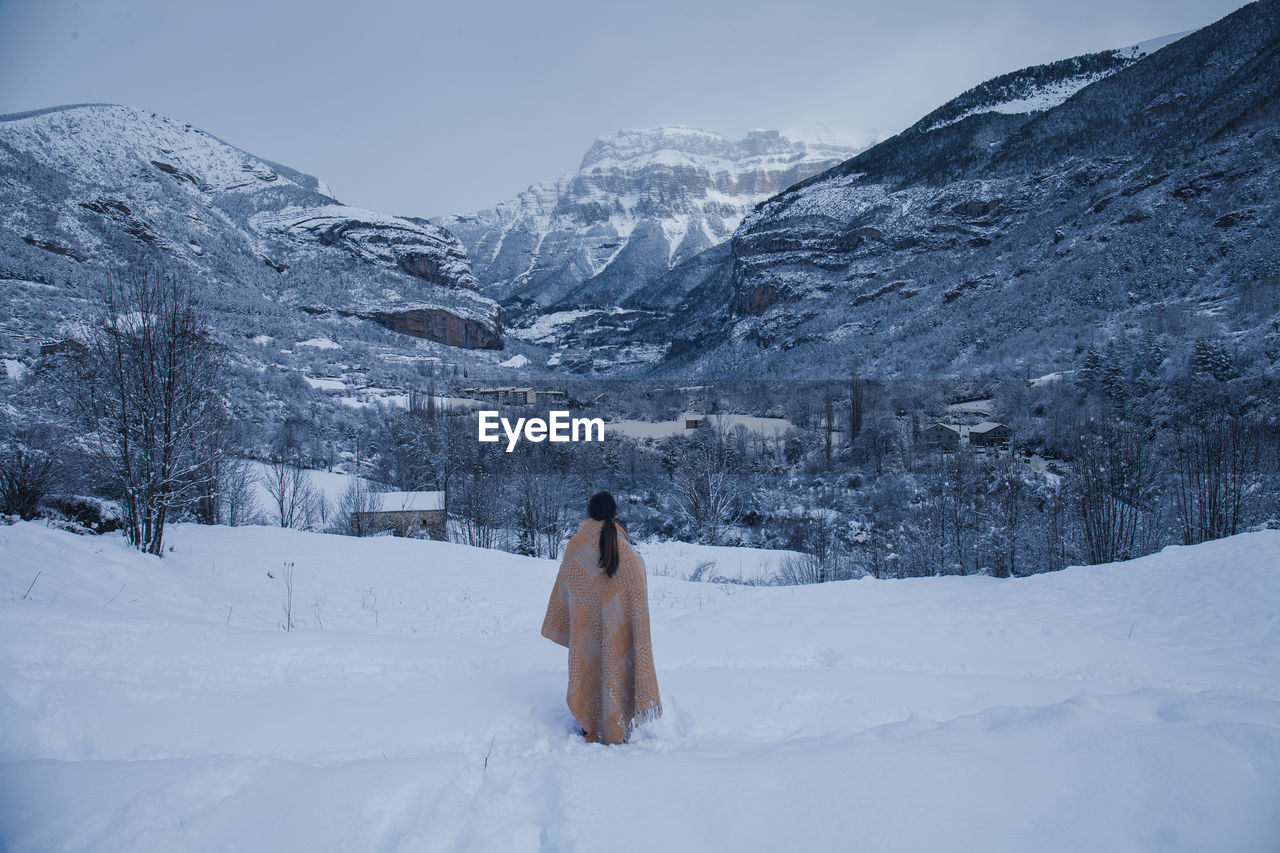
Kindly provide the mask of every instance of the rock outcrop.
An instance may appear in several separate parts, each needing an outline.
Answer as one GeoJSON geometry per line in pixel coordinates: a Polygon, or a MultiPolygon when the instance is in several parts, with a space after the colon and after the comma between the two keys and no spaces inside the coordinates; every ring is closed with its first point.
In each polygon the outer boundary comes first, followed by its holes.
{"type": "Polygon", "coordinates": [[[368,316],[376,322],[399,333],[441,342],[451,346],[472,349],[503,349],[503,343],[500,327],[463,317],[437,308],[415,308],[392,312],[375,312],[368,316]]]}

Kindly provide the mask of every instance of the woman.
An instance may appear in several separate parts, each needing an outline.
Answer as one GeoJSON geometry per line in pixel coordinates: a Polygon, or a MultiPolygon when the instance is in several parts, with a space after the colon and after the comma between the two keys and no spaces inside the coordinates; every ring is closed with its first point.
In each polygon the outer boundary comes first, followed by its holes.
{"type": "Polygon", "coordinates": [[[614,744],[627,741],[636,725],[661,715],[661,705],[651,651],[645,567],[642,558],[632,549],[624,527],[616,520],[616,503],[610,493],[601,491],[589,499],[588,515],[568,544],[551,595],[541,634],[569,649],[568,705],[587,741],[614,744]]]}

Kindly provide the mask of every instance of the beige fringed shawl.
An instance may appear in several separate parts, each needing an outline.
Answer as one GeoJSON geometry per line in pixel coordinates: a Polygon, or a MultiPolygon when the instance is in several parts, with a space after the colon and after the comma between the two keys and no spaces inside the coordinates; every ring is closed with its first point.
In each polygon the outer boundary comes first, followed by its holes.
{"type": "Polygon", "coordinates": [[[634,551],[620,525],[618,529],[619,567],[611,579],[599,565],[599,535],[604,522],[586,519],[567,545],[550,599],[542,630],[543,636],[569,648],[567,702],[571,712],[590,740],[611,744],[626,742],[635,726],[662,713],[651,648],[646,576],[643,559],[634,551]]]}

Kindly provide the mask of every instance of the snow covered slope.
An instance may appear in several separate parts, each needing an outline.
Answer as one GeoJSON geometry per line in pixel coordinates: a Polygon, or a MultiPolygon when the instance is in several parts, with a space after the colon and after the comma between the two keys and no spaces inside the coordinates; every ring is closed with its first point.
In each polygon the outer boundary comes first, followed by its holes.
{"type": "Polygon", "coordinates": [[[667,713],[623,748],[582,744],[564,705],[565,650],[538,636],[555,564],[451,544],[397,539],[356,539],[262,528],[176,527],[164,560],[132,553],[116,538],[80,537],[21,522],[0,534],[0,847],[9,850],[707,850],[857,849],[883,851],[1276,850],[1280,833],[1280,531],[1264,531],[1114,564],[1007,581],[982,577],[848,582],[801,588],[742,587],[650,577],[655,655],[667,713]],[[294,631],[284,632],[287,565],[292,565],[294,631]]]}
{"type": "MultiPolygon", "coordinates": [[[[202,295],[226,316],[260,312],[263,302],[307,311],[312,316],[331,314],[362,317],[419,337],[470,348],[501,348],[498,305],[479,294],[463,246],[443,228],[340,205],[317,179],[244,152],[191,125],[128,106],[82,105],[0,117],[0,280],[26,279],[68,283],[62,295],[68,316],[82,311],[74,285],[147,261],[202,283],[202,295]]],[[[32,319],[21,305],[4,305],[23,322],[32,319]]]]}
{"type": "MultiPolygon", "coordinates": [[[[1201,305],[1247,304],[1250,283],[1274,281],[1280,174],[1275,153],[1280,136],[1280,1],[1259,0],[1194,33],[1026,68],[984,82],[942,105],[896,136],[767,200],[747,215],[729,242],[731,254],[698,275],[705,284],[676,315],[685,327],[673,333],[670,323],[652,337],[672,341],[667,369],[722,375],[743,371],[809,376],[856,361],[887,375],[1008,375],[1015,365],[1033,365],[1038,374],[1078,368],[1077,340],[1117,329],[1140,329],[1152,316],[1201,314],[1201,305]]],[[[1185,334],[1230,337],[1242,362],[1274,363],[1275,305],[1271,300],[1185,334]]]]}
{"type": "Polygon", "coordinates": [[[1012,115],[1037,113],[1058,106],[1084,87],[1107,77],[1190,33],[1184,32],[1149,40],[1123,49],[1080,56],[999,76],[976,87],[945,105],[922,122],[928,132],[940,129],[974,115],[990,112],[1012,115]]]}
{"type": "Polygon", "coordinates": [[[737,142],[707,131],[677,125],[600,136],[585,154],[578,172],[551,184],[539,184],[488,211],[435,220],[458,236],[467,248],[486,293],[500,300],[536,303],[539,307],[619,304],[668,272],[672,267],[727,239],[752,206],[782,189],[851,157],[857,149],[832,142],[829,134],[815,133],[816,142],[788,138],[775,131],[756,130],[737,142]]]}

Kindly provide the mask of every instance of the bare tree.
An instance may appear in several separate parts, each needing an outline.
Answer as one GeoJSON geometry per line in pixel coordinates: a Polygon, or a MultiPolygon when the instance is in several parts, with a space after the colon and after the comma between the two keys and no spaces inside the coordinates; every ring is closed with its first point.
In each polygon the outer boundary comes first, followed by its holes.
{"type": "Polygon", "coordinates": [[[273,513],[273,521],[283,528],[297,528],[305,526],[314,518],[314,504],[317,497],[309,476],[305,470],[278,458],[261,474],[261,481],[271,501],[273,513]]]}
{"type": "Polygon", "coordinates": [[[572,496],[564,477],[551,472],[540,471],[533,459],[525,458],[520,461],[515,473],[512,498],[517,536],[517,549],[520,553],[553,559],[558,557],[561,540],[569,524],[568,504],[572,496]]]}
{"type": "Polygon", "coordinates": [[[229,457],[223,464],[223,484],[222,493],[225,524],[236,526],[255,523],[259,518],[259,510],[254,488],[255,480],[252,464],[249,460],[238,457],[229,457]]]}
{"type": "Polygon", "coordinates": [[[836,520],[830,510],[821,507],[810,509],[807,515],[802,543],[802,553],[799,559],[789,558],[783,570],[784,576],[794,577],[797,582],[822,583],[834,580],[844,579],[848,575],[847,556],[837,530],[836,520]]]}
{"type": "Polygon", "coordinates": [[[498,546],[501,530],[502,515],[501,498],[501,481],[498,475],[477,469],[468,476],[458,478],[458,499],[453,502],[453,517],[457,520],[463,542],[474,547],[493,548],[498,546]]]}
{"type": "Polygon", "coordinates": [[[824,583],[826,568],[816,556],[807,552],[802,552],[797,554],[788,555],[781,560],[778,565],[775,583],[782,586],[793,586],[824,583]]]}
{"type": "Polygon", "coordinates": [[[723,525],[728,521],[739,496],[738,476],[731,468],[727,456],[724,435],[717,426],[705,423],[698,430],[691,443],[681,454],[679,467],[674,471],[675,501],[679,514],[700,542],[718,543],[723,525]]]}
{"type": "Polygon", "coordinates": [[[193,483],[191,487],[195,494],[193,512],[197,520],[205,524],[219,524],[228,520],[229,499],[228,491],[242,475],[246,463],[233,455],[233,425],[229,415],[215,409],[212,413],[205,439],[196,446],[193,483]]]}
{"type": "Polygon", "coordinates": [[[0,513],[15,514],[26,520],[35,519],[41,499],[58,485],[59,475],[54,463],[54,456],[48,450],[42,437],[31,431],[26,431],[22,434],[12,435],[0,443],[0,513]]]}
{"type": "Polygon", "coordinates": [[[858,364],[851,365],[849,383],[850,397],[849,420],[850,425],[849,436],[850,445],[861,430],[862,426],[864,407],[864,384],[859,374],[858,364]]]}
{"type": "Polygon", "coordinates": [[[834,403],[830,383],[824,383],[823,389],[824,403],[824,421],[823,425],[824,435],[824,459],[826,466],[830,468],[833,446],[833,435],[835,428],[834,403]]]}
{"type": "Polygon", "coordinates": [[[1079,440],[1075,463],[1075,501],[1083,539],[1085,556],[1089,564],[1107,563],[1132,558],[1146,553],[1153,520],[1154,465],[1151,444],[1145,435],[1134,427],[1113,425],[1103,422],[1079,440]]]}
{"type": "Polygon", "coordinates": [[[369,489],[368,484],[363,478],[353,477],[337,501],[331,528],[332,532],[356,536],[367,536],[373,531],[368,522],[368,513],[375,511],[379,505],[377,496],[369,489]]]}
{"type": "Polygon", "coordinates": [[[1028,487],[1020,469],[1022,464],[1011,455],[995,463],[990,488],[986,497],[987,516],[991,523],[988,546],[993,572],[997,577],[1011,577],[1017,575],[1022,554],[1020,547],[1026,521],[1025,497],[1028,487]]]}
{"type": "Polygon", "coordinates": [[[1232,535],[1240,530],[1243,522],[1245,494],[1256,476],[1257,463],[1256,443],[1252,440],[1248,429],[1240,420],[1226,415],[1217,414],[1177,428],[1174,442],[1173,469],[1174,503],[1178,525],[1185,545],[1232,535]]]}
{"type": "Polygon", "coordinates": [[[191,486],[200,481],[200,453],[220,401],[221,378],[203,310],[198,305],[192,287],[175,277],[142,272],[109,280],[103,292],[101,310],[88,329],[86,352],[74,362],[72,387],[68,389],[92,443],[92,449],[121,501],[125,533],[135,548],[161,555],[164,526],[171,513],[199,499],[191,486]]]}

